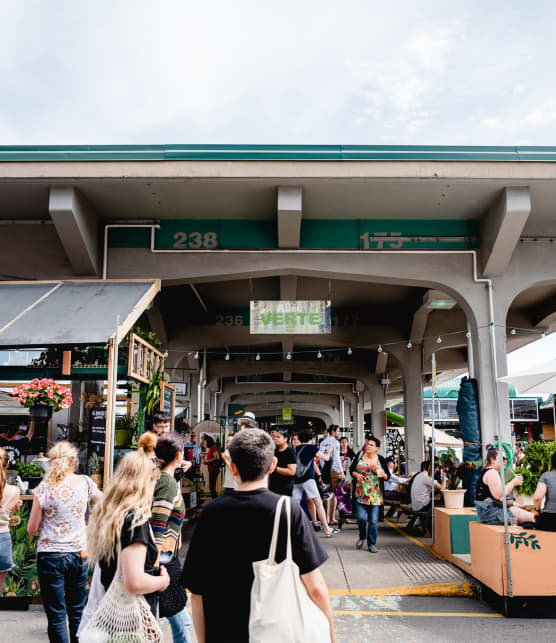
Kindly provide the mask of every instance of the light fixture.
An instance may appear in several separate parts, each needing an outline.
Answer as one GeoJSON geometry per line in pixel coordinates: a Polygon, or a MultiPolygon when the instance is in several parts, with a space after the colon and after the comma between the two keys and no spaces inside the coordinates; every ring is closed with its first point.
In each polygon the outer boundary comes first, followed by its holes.
{"type": "Polygon", "coordinates": [[[320,350],[319,350],[317,354],[317,358],[320,359],[322,358],[322,354],[320,350]]]}
{"type": "Polygon", "coordinates": [[[197,360],[199,359],[199,353],[197,350],[194,354],[194,359],[197,360]]]}
{"type": "Polygon", "coordinates": [[[348,356],[349,355],[352,355],[352,351],[353,352],[351,347],[349,347],[347,351],[348,356]]]}
{"type": "Polygon", "coordinates": [[[377,347],[377,351],[380,353],[383,352],[383,349],[381,345],[379,344],[378,349],[377,347]]]}
{"type": "Polygon", "coordinates": [[[410,349],[412,349],[413,346],[411,340],[409,340],[407,344],[407,348],[410,349]]]}
{"type": "Polygon", "coordinates": [[[511,335],[516,335],[517,332],[515,328],[512,328],[511,333],[511,335]]]}
{"type": "Polygon", "coordinates": [[[437,290],[428,290],[423,297],[423,305],[430,310],[448,310],[453,308],[456,306],[457,302],[447,294],[437,290]]]}
{"type": "Polygon", "coordinates": [[[465,335],[467,339],[470,339],[471,338],[471,334],[468,330],[465,335]]]}
{"type": "Polygon", "coordinates": [[[230,359],[230,354],[228,353],[226,353],[225,358],[226,361],[229,361],[230,359]]]}
{"type": "Polygon", "coordinates": [[[261,357],[260,358],[260,353],[257,353],[256,358],[257,361],[260,361],[261,357]]]}
{"type": "Polygon", "coordinates": [[[291,360],[292,358],[291,352],[288,351],[286,357],[287,360],[291,360]]]}
{"type": "Polygon", "coordinates": [[[442,343],[442,340],[440,336],[438,336],[436,342],[438,344],[442,343]]]}

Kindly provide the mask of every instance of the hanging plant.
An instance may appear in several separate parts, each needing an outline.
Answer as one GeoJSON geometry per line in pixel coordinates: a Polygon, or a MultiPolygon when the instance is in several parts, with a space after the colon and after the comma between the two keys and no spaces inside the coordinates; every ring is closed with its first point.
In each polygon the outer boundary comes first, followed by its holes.
{"type": "Polygon", "coordinates": [[[14,388],[12,394],[12,398],[26,408],[30,408],[42,405],[51,408],[53,412],[70,407],[73,401],[70,389],[57,383],[52,379],[41,379],[35,378],[28,384],[22,384],[14,388]]]}

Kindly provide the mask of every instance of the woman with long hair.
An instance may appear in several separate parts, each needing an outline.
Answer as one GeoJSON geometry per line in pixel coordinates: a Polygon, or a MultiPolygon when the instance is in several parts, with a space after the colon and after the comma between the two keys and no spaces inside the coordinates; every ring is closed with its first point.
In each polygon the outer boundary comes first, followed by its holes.
{"type": "Polygon", "coordinates": [[[98,501],[102,496],[96,485],[89,477],[75,474],[78,464],[78,456],[76,448],[68,442],[63,441],[56,444],[48,453],[50,467],[43,480],[33,492],[34,498],[28,525],[28,532],[31,537],[40,529],[40,535],[37,548],[37,567],[42,597],[48,621],[49,640],[63,643],[77,641],[77,632],[86,598],[86,584],[88,576],[88,567],[85,516],[89,501],[98,501]],[[69,623],[69,638],[66,616],[69,623]]]}
{"type": "Polygon", "coordinates": [[[204,435],[203,439],[205,447],[207,449],[204,461],[208,468],[209,476],[209,487],[212,500],[217,497],[217,482],[220,469],[220,456],[214,440],[210,435],[204,435]]]}
{"type": "Polygon", "coordinates": [[[166,601],[161,600],[160,607],[161,616],[166,616],[170,624],[174,643],[191,643],[191,618],[185,607],[186,596],[185,591],[178,581],[181,574],[181,565],[178,559],[178,553],[181,542],[181,528],[185,518],[185,505],[181,491],[174,476],[176,469],[181,469],[184,448],[182,436],[175,432],[168,432],[161,435],[158,439],[155,451],[161,470],[161,475],[155,486],[152,510],[152,515],[150,521],[154,534],[156,544],[160,554],[160,564],[167,566],[172,576],[173,585],[167,594],[171,594],[170,601],[174,603],[172,610],[164,611],[166,601]],[[174,585],[179,593],[182,600],[183,608],[176,611],[174,585]],[[172,570],[178,571],[176,578],[172,570]]]}
{"type": "Polygon", "coordinates": [[[154,615],[156,615],[157,593],[166,589],[169,583],[169,577],[164,567],[156,567],[159,552],[149,523],[155,485],[160,475],[160,471],[151,460],[140,452],[128,453],[121,459],[101,501],[93,508],[87,531],[90,564],[99,563],[102,585],[106,591],[113,580],[117,568],[119,552],[121,552],[121,563],[122,581],[126,590],[133,594],[144,595],[154,615]]]}
{"type": "Polygon", "coordinates": [[[20,492],[18,487],[7,484],[6,472],[9,466],[9,458],[5,449],[0,448],[0,594],[1,596],[3,584],[7,575],[13,566],[11,535],[10,536],[9,522],[11,514],[20,505],[20,492]]]}

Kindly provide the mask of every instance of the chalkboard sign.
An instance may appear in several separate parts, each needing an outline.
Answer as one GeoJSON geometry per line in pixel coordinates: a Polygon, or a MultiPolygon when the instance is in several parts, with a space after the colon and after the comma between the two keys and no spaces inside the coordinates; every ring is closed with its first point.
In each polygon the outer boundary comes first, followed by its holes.
{"type": "Polygon", "coordinates": [[[105,451],[106,430],[107,408],[105,407],[97,407],[91,409],[90,418],[89,443],[89,455],[94,452],[98,453],[99,457],[104,457],[105,451]]]}
{"type": "Polygon", "coordinates": [[[160,385],[161,388],[160,393],[160,411],[168,414],[171,418],[171,423],[170,430],[174,430],[175,405],[176,395],[176,387],[164,381],[162,381],[160,385]]]}

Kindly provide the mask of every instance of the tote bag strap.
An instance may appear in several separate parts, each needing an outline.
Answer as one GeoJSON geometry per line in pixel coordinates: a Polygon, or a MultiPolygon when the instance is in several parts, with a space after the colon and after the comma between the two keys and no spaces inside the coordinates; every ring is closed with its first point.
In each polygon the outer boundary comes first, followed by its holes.
{"type": "Polygon", "coordinates": [[[268,557],[274,565],[276,563],[276,552],[280,525],[282,506],[284,504],[286,505],[287,527],[287,551],[286,556],[287,560],[292,560],[291,527],[290,529],[291,519],[291,499],[287,496],[281,496],[276,506],[273,529],[272,538],[268,557]]]}

